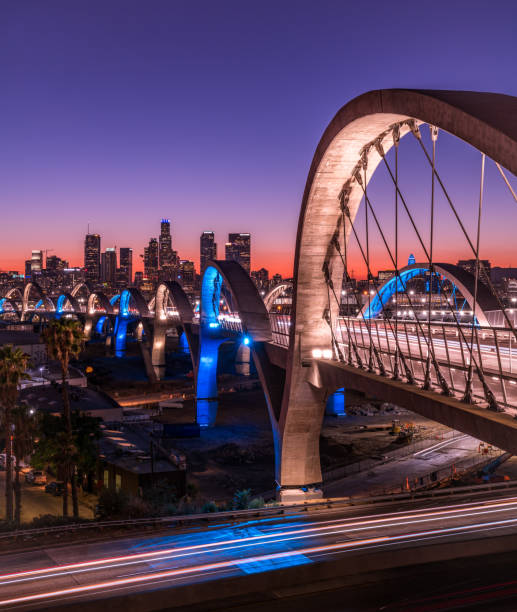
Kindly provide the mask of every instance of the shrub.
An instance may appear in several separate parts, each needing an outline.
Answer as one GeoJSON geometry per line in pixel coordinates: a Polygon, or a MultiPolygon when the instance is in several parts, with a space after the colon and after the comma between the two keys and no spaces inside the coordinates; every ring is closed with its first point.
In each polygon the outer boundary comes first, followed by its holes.
{"type": "Polygon", "coordinates": [[[263,498],[259,497],[254,499],[249,502],[248,507],[250,509],[259,509],[264,507],[265,503],[263,498]]]}
{"type": "Polygon", "coordinates": [[[214,501],[207,501],[203,506],[201,511],[204,513],[210,513],[217,512],[218,510],[217,506],[214,501]]]}
{"type": "Polygon", "coordinates": [[[238,510],[247,509],[250,503],[251,491],[250,489],[243,489],[235,492],[233,499],[233,509],[238,510]]]}

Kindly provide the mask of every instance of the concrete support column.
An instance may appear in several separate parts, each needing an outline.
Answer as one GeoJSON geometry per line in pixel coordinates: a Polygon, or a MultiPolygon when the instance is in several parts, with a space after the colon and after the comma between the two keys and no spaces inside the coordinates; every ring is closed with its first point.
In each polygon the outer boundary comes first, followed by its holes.
{"type": "Polygon", "coordinates": [[[186,334],[185,332],[182,332],[179,337],[178,344],[178,351],[186,355],[190,354],[190,351],[186,334]]]}
{"type": "Polygon", "coordinates": [[[151,353],[152,366],[159,381],[165,375],[166,361],[165,351],[166,329],[166,322],[162,323],[155,319],[151,353]]]}
{"type": "Polygon", "coordinates": [[[200,352],[196,376],[196,419],[200,427],[213,427],[216,419],[218,404],[217,375],[218,355],[219,346],[224,342],[224,339],[211,337],[209,334],[203,334],[200,344],[200,352]]]}
{"type": "Polygon", "coordinates": [[[93,317],[89,315],[89,316],[86,317],[84,328],[84,340],[88,342],[91,338],[93,326],[93,317]]]}
{"type": "Polygon", "coordinates": [[[250,365],[251,351],[249,345],[241,343],[237,350],[235,366],[236,372],[237,374],[245,376],[250,376],[250,365]]]}
{"type": "Polygon", "coordinates": [[[127,330],[129,319],[125,318],[126,317],[117,316],[114,333],[115,343],[115,355],[119,357],[123,356],[126,348],[127,330]]]}
{"type": "Polygon", "coordinates": [[[325,410],[325,415],[342,416],[346,416],[345,389],[341,388],[334,393],[328,397],[325,410]]]}

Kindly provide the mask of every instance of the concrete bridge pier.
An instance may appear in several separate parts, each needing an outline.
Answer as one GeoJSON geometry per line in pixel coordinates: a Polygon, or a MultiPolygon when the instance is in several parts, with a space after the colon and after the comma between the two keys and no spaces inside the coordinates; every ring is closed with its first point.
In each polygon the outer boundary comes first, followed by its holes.
{"type": "Polygon", "coordinates": [[[336,416],[346,416],[346,412],[345,389],[341,388],[334,393],[329,396],[326,403],[325,415],[336,416]]]}
{"type": "Polygon", "coordinates": [[[154,329],[152,343],[151,356],[152,366],[158,380],[161,380],[165,376],[166,362],[166,358],[165,347],[166,339],[167,321],[165,317],[164,320],[156,318],[154,322],[154,329]]]}
{"type": "Polygon", "coordinates": [[[235,365],[236,373],[240,375],[246,376],[250,376],[250,370],[251,350],[249,344],[245,344],[244,340],[239,346],[237,350],[236,357],[235,365]]]}
{"type": "Polygon", "coordinates": [[[204,337],[200,341],[198,362],[196,374],[196,419],[200,427],[213,427],[215,424],[218,406],[217,373],[218,355],[219,346],[227,339],[214,337],[208,333],[203,334],[203,330],[200,330],[204,337]]]}

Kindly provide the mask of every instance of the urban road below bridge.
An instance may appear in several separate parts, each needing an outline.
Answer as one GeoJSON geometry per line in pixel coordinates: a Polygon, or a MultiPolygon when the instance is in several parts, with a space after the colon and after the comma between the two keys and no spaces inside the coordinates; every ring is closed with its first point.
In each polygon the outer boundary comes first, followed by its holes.
{"type": "Polygon", "coordinates": [[[0,556],[0,610],[72,609],[76,611],[105,609],[116,610],[171,610],[196,605],[196,609],[218,609],[225,600],[224,610],[246,601],[252,593],[279,593],[310,585],[313,591],[320,585],[340,577],[455,558],[489,554],[517,549],[517,497],[510,489],[490,496],[453,501],[430,499],[364,508],[341,508],[311,512],[295,511],[292,515],[235,522],[224,520],[209,527],[178,530],[152,537],[137,537],[106,542],[51,547],[0,556]]]}

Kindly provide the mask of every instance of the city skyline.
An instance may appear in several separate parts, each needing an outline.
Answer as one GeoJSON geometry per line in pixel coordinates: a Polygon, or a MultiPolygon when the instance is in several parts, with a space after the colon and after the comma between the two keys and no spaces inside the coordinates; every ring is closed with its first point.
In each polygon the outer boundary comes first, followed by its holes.
{"type": "MultiPolygon", "coordinates": [[[[157,236],[156,219],[169,216],[177,227],[175,248],[187,259],[198,262],[198,235],[207,228],[215,232],[221,249],[228,232],[252,231],[254,268],[264,267],[291,277],[299,208],[312,156],[322,132],[339,106],[362,92],[383,87],[410,87],[498,91],[515,95],[517,88],[507,76],[513,72],[513,39],[511,6],[476,21],[476,7],[486,12],[480,3],[458,3],[448,8],[446,21],[441,19],[439,6],[426,7],[426,21],[433,24],[433,35],[447,44],[423,46],[413,13],[402,9],[390,46],[373,33],[382,30],[393,8],[379,5],[370,20],[367,46],[364,28],[349,28],[343,37],[342,23],[363,23],[362,8],[328,1],[314,10],[312,2],[298,2],[296,11],[267,2],[254,9],[253,29],[242,28],[248,17],[247,10],[237,4],[223,15],[208,3],[202,12],[187,6],[175,9],[159,1],[153,11],[115,1],[86,9],[57,1],[48,6],[33,4],[0,9],[0,71],[3,76],[3,144],[0,156],[0,200],[4,204],[0,230],[0,269],[21,269],[32,249],[52,249],[75,265],[81,261],[82,241],[89,222],[91,232],[102,233],[106,245],[130,245],[140,255],[149,237],[157,236]],[[497,27],[498,37],[492,36],[490,58],[477,43],[497,27]],[[20,209],[26,216],[22,240],[15,230],[20,209]]],[[[506,265],[505,239],[484,245],[492,262],[506,265]]],[[[469,172],[450,177],[451,186],[465,202],[469,172]]],[[[412,240],[403,246],[408,253],[415,248],[412,240]]]]}

